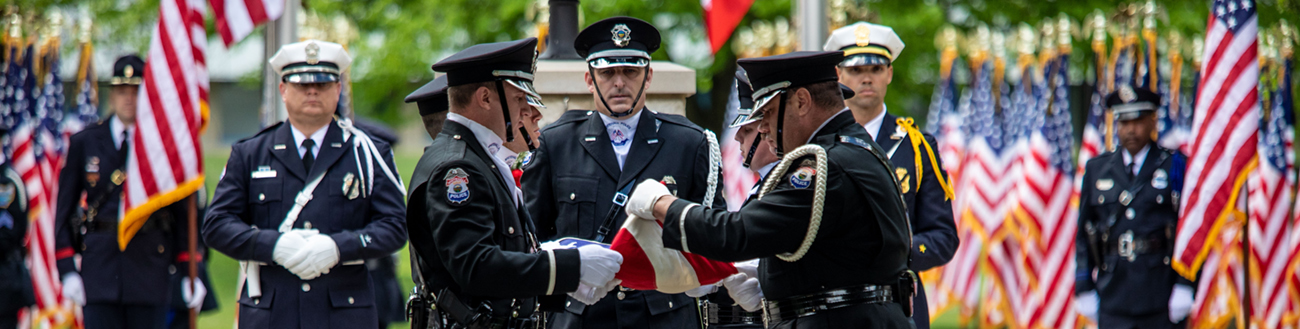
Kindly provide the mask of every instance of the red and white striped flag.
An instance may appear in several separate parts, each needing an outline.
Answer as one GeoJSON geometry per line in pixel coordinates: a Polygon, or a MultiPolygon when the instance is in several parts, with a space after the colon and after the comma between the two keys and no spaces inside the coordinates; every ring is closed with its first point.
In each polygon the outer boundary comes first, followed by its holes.
{"type": "Polygon", "coordinates": [[[206,123],[207,113],[200,105],[200,77],[196,59],[203,56],[195,53],[192,19],[202,17],[192,14],[189,0],[163,0],[160,4],[159,22],[153,32],[139,96],[136,126],[129,141],[129,151],[123,200],[124,217],[120,221],[118,236],[119,246],[123,250],[153,212],[194,193],[203,183],[202,156],[200,134],[206,123]]]}
{"type": "Polygon", "coordinates": [[[216,28],[226,46],[229,47],[247,36],[260,24],[277,19],[282,15],[285,5],[285,0],[210,0],[215,16],[216,28]]]}
{"type": "MultiPolygon", "coordinates": [[[[1258,146],[1259,164],[1248,180],[1248,196],[1251,272],[1249,276],[1251,283],[1251,320],[1265,327],[1276,328],[1281,327],[1283,314],[1289,305],[1290,299],[1286,286],[1285,272],[1291,261],[1289,238],[1292,230],[1292,223],[1290,213],[1296,176],[1292,170],[1294,155],[1292,150],[1293,128],[1283,108],[1281,93],[1274,93],[1270,106],[1271,110],[1264,119],[1258,146]]],[[[1289,93],[1290,88],[1277,90],[1289,93]]]]}
{"type": "Polygon", "coordinates": [[[1193,279],[1210,251],[1218,246],[1216,235],[1220,233],[1226,218],[1240,212],[1236,208],[1239,195],[1248,173],[1257,165],[1256,146],[1259,131],[1260,107],[1258,95],[1259,73],[1257,46],[1258,23],[1253,0],[1231,1],[1215,0],[1209,18],[1202,67],[1200,71],[1201,84],[1198,90],[1189,157],[1180,207],[1180,217],[1175,244],[1173,268],[1186,278],[1193,279]]]}

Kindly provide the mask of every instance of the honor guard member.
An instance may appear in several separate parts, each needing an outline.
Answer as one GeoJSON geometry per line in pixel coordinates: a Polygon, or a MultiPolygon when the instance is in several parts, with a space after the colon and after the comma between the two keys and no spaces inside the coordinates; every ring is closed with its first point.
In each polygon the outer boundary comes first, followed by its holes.
{"type": "MultiPolygon", "coordinates": [[[[626,218],[622,208],[635,183],[648,179],[665,182],[673,193],[689,200],[702,201],[706,195],[722,195],[717,191],[707,191],[711,163],[705,131],[682,116],[654,112],[645,107],[646,92],[653,80],[650,55],[660,47],[660,35],[657,29],[645,21],[629,17],[612,17],[592,24],[581,31],[575,40],[575,49],[587,62],[586,84],[593,95],[594,110],[570,110],[542,131],[542,144],[525,167],[522,181],[530,215],[537,223],[542,241],[571,237],[610,243],[626,218]]],[[[566,311],[554,313],[551,320],[552,328],[685,328],[701,326],[696,300],[684,294],[666,294],[655,291],[638,291],[620,287],[593,306],[569,302],[566,311]]],[[[710,202],[725,210],[721,196],[710,202]]]]}
{"type": "Polygon", "coordinates": [[[444,75],[438,77],[422,86],[404,98],[406,103],[416,102],[422,123],[430,137],[436,140],[445,125],[449,105],[447,94],[447,77],[444,75]]]}
{"type": "MultiPolygon", "coordinates": [[[[521,112],[540,105],[540,99],[532,87],[537,38],[475,45],[434,64],[434,71],[446,72],[450,110],[443,130],[419,161],[414,173],[407,217],[412,247],[419,257],[415,271],[423,289],[420,295],[431,297],[438,313],[432,321],[444,323],[448,328],[535,328],[544,319],[538,310],[559,309],[565,293],[609,290],[623,258],[617,252],[597,246],[563,250],[539,250],[534,227],[523,207],[522,194],[510,175],[507,160],[513,150],[501,152],[501,148],[520,147],[517,141],[528,137],[514,128],[521,127],[521,112]]],[[[595,302],[592,297],[583,297],[586,302],[595,302]]]]}
{"type": "MultiPolygon", "coordinates": [[[[11,169],[6,155],[0,155],[0,328],[17,328],[19,311],[36,303],[29,270],[24,263],[24,257],[27,253],[24,244],[28,228],[27,205],[27,193],[21,177],[11,169]]],[[[6,135],[9,129],[0,126],[0,135],[6,135]]]]}
{"type": "Polygon", "coordinates": [[[1179,193],[1182,187],[1185,158],[1181,153],[1160,147],[1152,138],[1156,125],[1155,109],[1161,104],[1159,96],[1145,89],[1123,85],[1105,99],[1117,122],[1121,147],[1087,161],[1081,186],[1076,251],[1077,271],[1075,289],[1075,305],[1079,313],[1097,322],[1101,328],[1183,328],[1193,302],[1193,284],[1174,272],[1170,264],[1178,216],[1179,193]]]}
{"type": "Polygon", "coordinates": [[[910,233],[900,190],[887,157],[843,105],[843,96],[836,81],[835,65],[843,60],[843,53],[838,52],[800,52],[738,61],[757,90],[753,96],[759,119],[759,132],[783,159],[766,178],[757,197],[735,213],[701,207],[697,204],[673,196],[661,183],[650,181],[641,182],[627,204],[629,215],[662,220],[664,247],[725,261],[738,261],[759,258],[757,289],[732,292],[739,301],[764,297],[767,328],[908,328],[914,276],[907,268],[910,233]]]}
{"type": "MultiPolygon", "coordinates": [[[[136,117],[137,97],[144,70],[144,61],[136,55],[127,55],[116,60],[110,82],[110,105],[114,115],[71,136],[65,165],[60,172],[57,204],[63,205],[56,210],[55,256],[62,279],[62,293],[75,303],[83,306],[86,328],[161,328],[165,326],[172,290],[166,283],[172,273],[183,273],[188,267],[187,211],[185,202],[177,202],[155,211],[125,249],[119,249],[118,236],[122,190],[126,177],[126,164],[136,117]],[[78,253],[81,257],[79,264],[73,260],[78,253]],[[85,209],[76,206],[83,201],[85,209]]],[[[201,302],[204,294],[197,294],[196,302],[201,302]]],[[[194,292],[206,291],[203,286],[194,292]]]]}
{"type": "MultiPolygon", "coordinates": [[[[833,31],[824,46],[825,51],[844,51],[845,59],[836,67],[840,82],[855,91],[855,97],[846,97],[845,104],[852,112],[858,124],[862,125],[890,159],[904,199],[912,229],[912,245],[909,268],[917,273],[944,265],[951,260],[959,245],[951,204],[952,192],[940,158],[933,147],[935,138],[918,130],[910,117],[898,117],[888,113],[884,98],[893,76],[892,62],[898,60],[905,45],[890,27],[863,22],[858,22],[833,31]]],[[[913,303],[915,310],[913,319],[918,329],[929,329],[929,314],[923,286],[917,285],[918,292],[913,303]]]]}
{"type": "Polygon", "coordinates": [[[389,256],[404,244],[402,189],[388,143],[371,139],[345,119],[334,117],[340,90],[339,77],[352,61],[341,45],[328,42],[310,40],[284,45],[268,63],[281,75],[279,87],[289,120],[271,126],[254,136],[234,144],[203,227],[203,238],[212,248],[240,261],[244,277],[238,301],[239,328],[372,328],[378,323],[373,292],[364,260],[389,256]]]}

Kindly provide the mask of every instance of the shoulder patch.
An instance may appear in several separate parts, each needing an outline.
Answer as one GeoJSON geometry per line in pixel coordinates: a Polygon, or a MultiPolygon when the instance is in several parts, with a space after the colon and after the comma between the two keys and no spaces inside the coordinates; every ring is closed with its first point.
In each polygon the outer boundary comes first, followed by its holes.
{"type": "Polygon", "coordinates": [[[254,138],[271,132],[278,128],[278,127],[284,123],[284,121],[281,121],[266,127],[261,130],[257,133],[252,136],[241,139],[237,142],[243,142],[254,138]]]}
{"type": "Polygon", "coordinates": [[[464,204],[470,197],[470,193],[468,185],[469,182],[468,175],[463,169],[456,167],[449,170],[444,177],[445,184],[447,188],[447,199],[449,204],[457,206],[464,204]]]}
{"type": "Polygon", "coordinates": [[[11,183],[0,184],[0,209],[7,209],[12,203],[16,198],[17,193],[16,188],[16,184],[9,182],[11,183]]]}
{"type": "Polygon", "coordinates": [[[806,165],[799,168],[790,175],[789,182],[794,188],[800,189],[804,189],[811,186],[816,173],[816,170],[811,166],[806,165]]]}
{"type": "Polygon", "coordinates": [[[684,116],[680,115],[663,113],[657,112],[653,112],[656,119],[665,122],[685,127],[701,132],[703,132],[704,129],[692,122],[684,116]]]}

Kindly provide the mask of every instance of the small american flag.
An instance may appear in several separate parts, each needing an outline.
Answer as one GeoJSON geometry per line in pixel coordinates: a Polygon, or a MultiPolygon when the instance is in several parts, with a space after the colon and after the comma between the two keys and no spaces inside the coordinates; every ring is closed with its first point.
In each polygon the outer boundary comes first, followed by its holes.
{"type": "MultiPolygon", "coordinates": [[[[1292,225],[1290,213],[1295,177],[1292,168],[1293,157],[1291,133],[1293,126],[1292,117],[1282,105],[1280,93],[1275,93],[1268,115],[1264,116],[1258,142],[1259,165],[1248,179],[1248,200],[1251,261],[1259,267],[1251,270],[1258,276],[1251,279],[1251,320],[1270,328],[1281,328],[1283,315],[1289,305],[1290,297],[1284,285],[1288,282],[1283,274],[1290,264],[1289,241],[1292,225]]],[[[1277,89],[1286,93],[1290,93],[1290,89],[1277,89]]]]}

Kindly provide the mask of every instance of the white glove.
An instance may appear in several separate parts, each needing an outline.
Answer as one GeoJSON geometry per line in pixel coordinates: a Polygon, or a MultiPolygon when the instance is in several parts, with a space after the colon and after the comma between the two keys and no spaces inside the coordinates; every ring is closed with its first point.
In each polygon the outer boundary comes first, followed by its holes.
{"type": "Polygon", "coordinates": [[[190,289],[190,278],[187,276],[183,277],[182,276],[181,287],[182,296],[189,309],[201,310],[207,291],[202,281],[195,281],[193,290],[190,289]]]}
{"type": "Polygon", "coordinates": [[[636,186],[625,206],[627,214],[643,219],[654,220],[653,209],[655,204],[661,196],[672,195],[668,188],[659,182],[652,179],[648,179],[636,186]]]}
{"type": "Polygon", "coordinates": [[[739,272],[745,274],[751,278],[758,278],[758,272],[759,259],[754,259],[746,261],[733,263],[733,266],[735,266],[739,272]]]}
{"type": "Polygon", "coordinates": [[[584,284],[590,287],[603,287],[608,285],[614,278],[615,274],[619,271],[623,258],[621,254],[615,251],[596,245],[589,245],[578,248],[581,263],[580,276],[580,283],[584,284]]]}
{"type": "Polygon", "coordinates": [[[1097,322],[1098,317],[1099,299],[1096,290],[1089,290],[1089,291],[1076,295],[1074,305],[1077,312],[1093,322],[1097,322]]]}
{"type": "Polygon", "coordinates": [[[311,280],[323,274],[328,274],[330,269],[338,264],[340,255],[335,241],[327,235],[321,235],[317,234],[311,236],[306,239],[306,243],[299,252],[303,254],[303,260],[296,265],[289,268],[289,270],[304,280],[311,280]]]}
{"type": "Polygon", "coordinates": [[[64,297],[70,300],[79,306],[86,306],[86,299],[83,280],[79,274],[75,272],[70,272],[62,277],[62,293],[64,297]]]}
{"type": "Polygon", "coordinates": [[[715,292],[718,290],[717,284],[711,284],[709,285],[703,285],[697,288],[686,291],[685,294],[690,297],[695,298],[699,298],[715,292]]]}
{"type": "Polygon", "coordinates": [[[299,265],[302,261],[304,255],[299,253],[306,244],[306,239],[300,231],[295,230],[284,233],[278,238],[273,250],[272,260],[287,269],[299,265]]]}
{"type": "Polygon", "coordinates": [[[1190,314],[1194,299],[1193,294],[1193,288],[1189,286],[1181,284],[1176,284],[1173,290],[1170,298],[1168,302],[1169,312],[1169,318],[1172,323],[1177,323],[1183,320],[1190,314]]]}
{"type": "Polygon", "coordinates": [[[582,283],[580,283],[577,290],[568,294],[575,299],[587,305],[593,305],[603,298],[612,290],[619,285],[622,281],[617,279],[610,281],[607,285],[593,287],[582,283]]]}
{"type": "Polygon", "coordinates": [[[731,276],[723,280],[724,286],[728,289],[728,293],[735,302],[748,312],[756,312],[762,309],[763,294],[760,287],[758,279],[749,277],[742,273],[731,276]]]}

